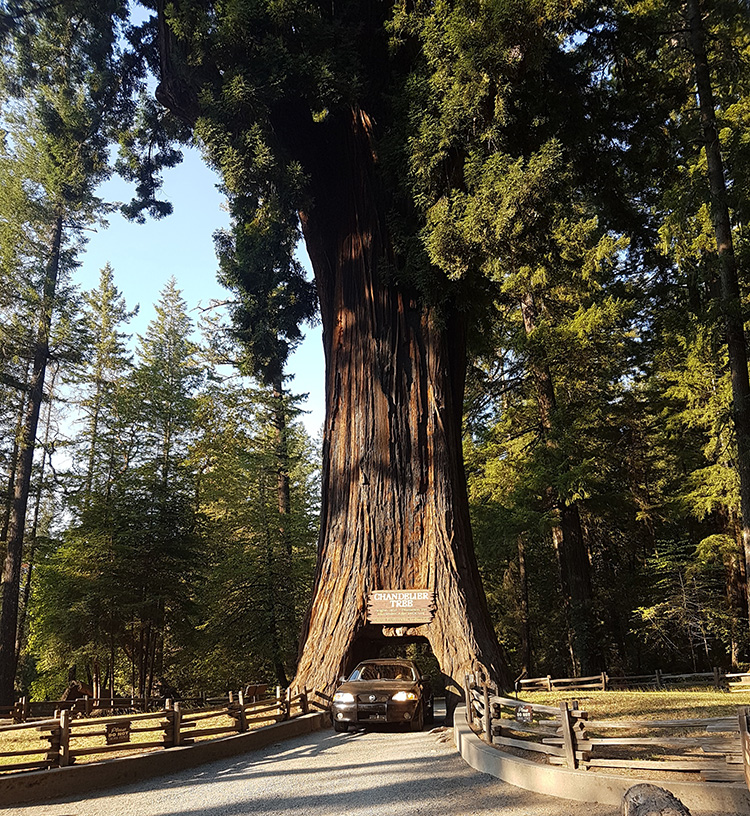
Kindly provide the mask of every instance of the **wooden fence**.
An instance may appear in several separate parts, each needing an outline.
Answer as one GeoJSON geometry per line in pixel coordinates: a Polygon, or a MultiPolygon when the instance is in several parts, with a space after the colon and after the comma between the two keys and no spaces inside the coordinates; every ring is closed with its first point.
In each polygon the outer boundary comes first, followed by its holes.
{"type": "Polygon", "coordinates": [[[295,695],[277,688],[276,696],[261,700],[246,701],[243,691],[223,699],[221,704],[188,709],[183,702],[167,701],[161,710],[137,714],[86,717],[77,715],[69,709],[59,710],[53,717],[9,724],[0,726],[0,772],[63,767],[73,764],[77,758],[121,752],[131,752],[190,745],[197,740],[246,732],[253,725],[263,722],[280,721],[308,713],[310,703],[306,692],[295,695]]]}
{"type": "Polygon", "coordinates": [[[469,722],[485,741],[500,748],[546,755],[549,764],[584,770],[602,768],[693,773],[702,781],[735,782],[750,778],[750,708],[740,708],[738,717],[673,720],[650,720],[638,721],[590,720],[587,712],[562,701],[557,708],[499,696],[497,688],[471,675],[466,677],[466,699],[469,722]]]}
{"type": "MultiPolygon", "coordinates": [[[[137,713],[158,712],[165,708],[167,698],[111,697],[96,698],[86,696],[73,700],[43,701],[30,702],[27,697],[23,697],[12,706],[0,707],[0,720],[9,719],[16,723],[37,719],[47,719],[56,716],[61,710],[69,710],[73,716],[90,716],[98,714],[137,713]]],[[[254,702],[267,696],[269,684],[253,684],[245,686],[241,692],[236,693],[230,692],[222,697],[208,697],[204,694],[194,697],[180,699],[183,708],[203,708],[234,703],[237,694],[241,693],[246,701],[254,702]]]]}
{"type": "Polygon", "coordinates": [[[594,676],[571,678],[553,678],[549,675],[542,677],[521,679],[516,682],[516,691],[591,691],[624,690],[638,688],[701,687],[723,688],[732,691],[750,691],[750,673],[728,673],[715,667],[712,672],[700,672],[676,674],[666,673],[658,670],[650,674],[621,676],[611,676],[605,672],[594,676]]]}

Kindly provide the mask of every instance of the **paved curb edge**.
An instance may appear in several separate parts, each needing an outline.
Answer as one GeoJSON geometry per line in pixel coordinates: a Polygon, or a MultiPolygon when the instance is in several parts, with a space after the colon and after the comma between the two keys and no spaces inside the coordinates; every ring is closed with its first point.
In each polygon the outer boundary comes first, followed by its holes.
{"type": "Polygon", "coordinates": [[[750,814],[750,792],[745,784],[729,783],[658,781],[573,770],[542,764],[504,753],[482,742],[468,726],[465,707],[459,705],[454,714],[454,740],[460,755],[473,768],[526,790],[571,800],[619,806],[625,791],[634,785],[644,783],[656,784],[669,790],[692,811],[706,811],[739,814],[750,814]]]}
{"type": "Polygon", "coordinates": [[[119,786],[145,779],[173,773],[200,765],[262,748],[272,743],[313,732],[330,724],[329,712],[316,712],[244,733],[187,746],[156,751],[123,758],[47,770],[29,772],[0,777],[0,806],[38,802],[53,798],[73,796],[87,792],[119,786]]]}

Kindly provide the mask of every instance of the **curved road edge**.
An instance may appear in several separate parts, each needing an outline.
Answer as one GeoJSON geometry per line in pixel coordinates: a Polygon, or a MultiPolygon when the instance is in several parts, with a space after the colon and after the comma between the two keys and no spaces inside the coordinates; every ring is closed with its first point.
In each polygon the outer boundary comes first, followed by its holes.
{"type": "Polygon", "coordinates": [[[251,731],[219,739],[118,759],[0,777],[0,806],[37,802],[52,798],[72,796],[91,791],[105,789],[175,772],[258,749],[279,741],[304,735],[331,725],[329,712],[315,712],[251,731]]]}

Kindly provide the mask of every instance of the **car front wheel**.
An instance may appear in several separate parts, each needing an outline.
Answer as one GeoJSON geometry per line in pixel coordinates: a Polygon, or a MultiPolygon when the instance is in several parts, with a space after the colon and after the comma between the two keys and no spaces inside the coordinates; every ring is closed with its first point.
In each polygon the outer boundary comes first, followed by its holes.
{"type": "Polygon", "coordinates": [[[347,732],[349,726],[348,722],[342,722],[334,719],[333,724],[334,731],[339,732],[347,732]]]}
{"type": "Polygon", "coordinates": [[[423,704],[420,704],[416,712],[414,717],[411,722],[411,731],[422,731],[424,726],[424,709],[423,704]]]}

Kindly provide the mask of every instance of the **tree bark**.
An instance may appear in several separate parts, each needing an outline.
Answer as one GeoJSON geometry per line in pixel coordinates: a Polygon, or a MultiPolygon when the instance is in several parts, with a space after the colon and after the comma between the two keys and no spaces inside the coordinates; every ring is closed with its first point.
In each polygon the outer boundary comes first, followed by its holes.
{"type": "Polygon", "coordinates": [[[519,573],[521,621],[520,632],[520,652],[522,660],[521,675],[528,676],[532,673],[532,646],[531,625],[529,607],[529,596],[525,546],[524,536],[519,535],[517,540],[519,573]]]}
{"type": "MultiPolygon", "coordinates": [[[[553,514],[552,541],[558,564],[559,578],[567,622],[569,649],[574,676],[587,675],[599,668],[600,659],[594,624],[593,597],[588,552],[583,534],[577,503],[566,503],[551,482],[548,488],[548,500],[553,514]]],[[[530,359],[530,372],[536,386],[540,420],[540,432],[545,443],[551,449],[556,447],[551,435],[553,428],[553,416],[557,406],[552,376],[544,349],[537,349],[530,359]]],[[[531,292],[526,292],[520,301],[526,336],[532,337],[537,325],[537,308],[531,292]]]]}
{"type": "Polygon", "coordinates": [[[44,383],[49,354],[50,331],[59,269],[63,229],[62,213],[58,212],[53,223],[50,241],[50,253],[45,276],[26,411],[19,448],[18,461],[8,532],[7,548],[2,577],[2,609],[0,613],[0,705],[12,705],[14,701],[14,686],[16,670],[16,644],[21,571],[24,537],[37,430],[44,389],[44,383]]]}
{"type": "MultiPolygon", "coordinates": [[[[720,268],[721,300],[728,351],[732,391],[732,409],[737,448],[737,467],[740,485],[740,509],[742,520],[742,537],[746,571],[750,576],[750,383],[738,267],[734,249],[723,161],[716,121],[713,88],[705,41],[706,37],[700,0],[687,0],[688,38],[694,62],[696,88],[698,97],[703,140],[706,156],[712,219],[720,268]]],[[[750,606],[750,585],[748,585],[748,603],[750,606]]]]}
{"type": "Polygon", "coordinates": [[[41,462],[35,496],[31,528],[29,532],[29,541],[26,574],[20,600],[17,627],[16,652],[16,663],[18,663],[25,644],[26,624],[36,557],[38,531],[42,500],[44,489],[44,480],[47,448],[49,444],[51,428],[52,408],[52,403],[55,387],[56,371],[53,371],[50,383],[44,435],[43,448],[45,455],[41,462]]]}
{"type": "Polygon", "coordinates": [[[288,566],[291,567],[292,549],[292,541],[289,523],[291,508],[290,473],[288,427],[288,421],[283,383],[280,376],[273,384],[273,423],[276,449],[275,454],[277,470],[277,500],[279,519],[279,535],[284,550],[289,560],[288,566]]]}
{"type": "Polygon", "coordinates": [[[318,140],[307,141],[316,154],[306,163],[315,207],[300,215],[320,297],[326,367],[326,414],[323,458],[321,534],[313,598],[303,630],[301,655],[294,685],[331,693],[338,679],[359,657],[375,654],[378,642],[390,637],[427,638],[447,680],[449,693],[458,694],[465,674],[481,665],[506,688],[511,687],[505,661],[490,622],[474,556],[462,455],[461,428],[465,364],[465,328],[460,314],[446,307],[442,313],[421,303],[415,295],[385,282],[383,266],[395,263],[379,195],[369,116],[360,110],[331,117],[322,126],[318,140]],[[371,590],[388,589],[434,589],[437,608],[432,623],[416,626],[384,627],[367,624],[366,603],[371,590]]]}

